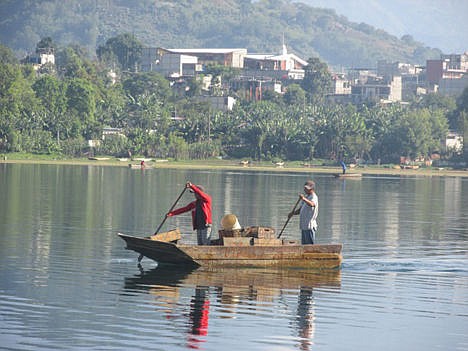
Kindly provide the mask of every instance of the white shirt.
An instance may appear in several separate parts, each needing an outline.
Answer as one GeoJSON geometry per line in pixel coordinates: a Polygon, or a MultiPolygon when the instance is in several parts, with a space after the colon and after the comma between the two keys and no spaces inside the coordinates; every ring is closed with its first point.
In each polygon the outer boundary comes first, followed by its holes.
{"type": "Polygon", "coordinates": [[[306,202],[302,201],[300,209],[300,230],[309,230],[317,228],[317,221],[316,221],[318,214],[318,198],[315,192],[305,197],[314,203],[316,207],[309,206],[306,202]]]}

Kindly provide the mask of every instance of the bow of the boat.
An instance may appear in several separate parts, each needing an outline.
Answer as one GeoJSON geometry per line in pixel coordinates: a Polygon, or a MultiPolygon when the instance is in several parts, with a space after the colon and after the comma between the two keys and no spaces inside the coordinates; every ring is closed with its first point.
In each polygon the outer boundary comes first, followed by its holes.
{"type": "Polygon", "coordinates": [[[174,244],[170,242],[165,242],[156,240],[152,240],[149,238],[141,238],[121,233],[116,234],[126,242],[126,249],[132,250],[161,264],[171,264],[194,265],[198,265],[191,257],[181,250],[174,244]]]}

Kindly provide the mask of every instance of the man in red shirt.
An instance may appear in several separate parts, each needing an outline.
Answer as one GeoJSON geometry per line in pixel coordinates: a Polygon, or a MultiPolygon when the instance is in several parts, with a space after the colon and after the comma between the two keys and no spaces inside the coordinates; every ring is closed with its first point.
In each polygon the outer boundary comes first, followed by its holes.
{"type": "Polygon", "coordinates": [[[165,216],[169,217],[184,213],[192,210],[192,217],[193,229],[197,231],[197,239],[198,245],[210,245],[211,241],[212,211],[211,203],[212,203],[211,197],[205,193],[203,187],[195,185],[188,181],[185,186],[195,195],[196,200],[183,207],[173,210],[165,216]]]}

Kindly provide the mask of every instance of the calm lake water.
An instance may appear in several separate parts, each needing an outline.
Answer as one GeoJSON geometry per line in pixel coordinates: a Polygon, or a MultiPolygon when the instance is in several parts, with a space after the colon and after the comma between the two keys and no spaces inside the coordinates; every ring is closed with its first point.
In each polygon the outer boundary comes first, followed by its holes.
{"type": "MultiPolygon", "coordinates": [[[[133,170],[119,167],[0,164],[0,349],[7,350],[286,350],[468,350],[468,178],[442,177],[364,177],[360,180],[337,180],[329,175],[238,171],[133,170]],[[143,272],[137,268],[137,253],[127,250],[116,232],[145,236],[154,232],[188,180],[204,185],[213,198],[215,234],[224,213],[235,213],[242,225],[271,226],[281,230],[306,178],[315,179],[320,203],[318,243],[341,242],[344,246],[342,271],[329,272],[237,270],[187,272],[158,268],[152,260],[142,259],[143,272]]],[[[168,219],[162,230],[180,227],[185,242],[196,243],[189,213],[168,219]]],[[[299,239],[298,220],[296,216],[286,228],[283,238],[299,239]]],[[[187,192],[179,202],[182,206],[193,199],[187,192]]]]}

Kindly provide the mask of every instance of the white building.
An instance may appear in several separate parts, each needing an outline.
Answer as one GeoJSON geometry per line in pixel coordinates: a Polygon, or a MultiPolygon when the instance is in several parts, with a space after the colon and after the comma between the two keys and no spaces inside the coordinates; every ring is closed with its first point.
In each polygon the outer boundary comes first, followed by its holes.
{"type": "Polygon", "coordinates": [[[449,132],[446,138],[446,145],[445,143],[446,151],[448,152],[461,153],[463,150],[463,137],[457,133],[455,132],[449,132]]]}
{"type": "Polygon", "coordinates": [[[226,96],[199,96],[195,98],[195,99],[200,102],[206,102],[210,104],[213,109],[225,112],[227,111],[231,111],[233,109],[235,102],[236,104],[236,99],[232,97],[226,96]]]}

